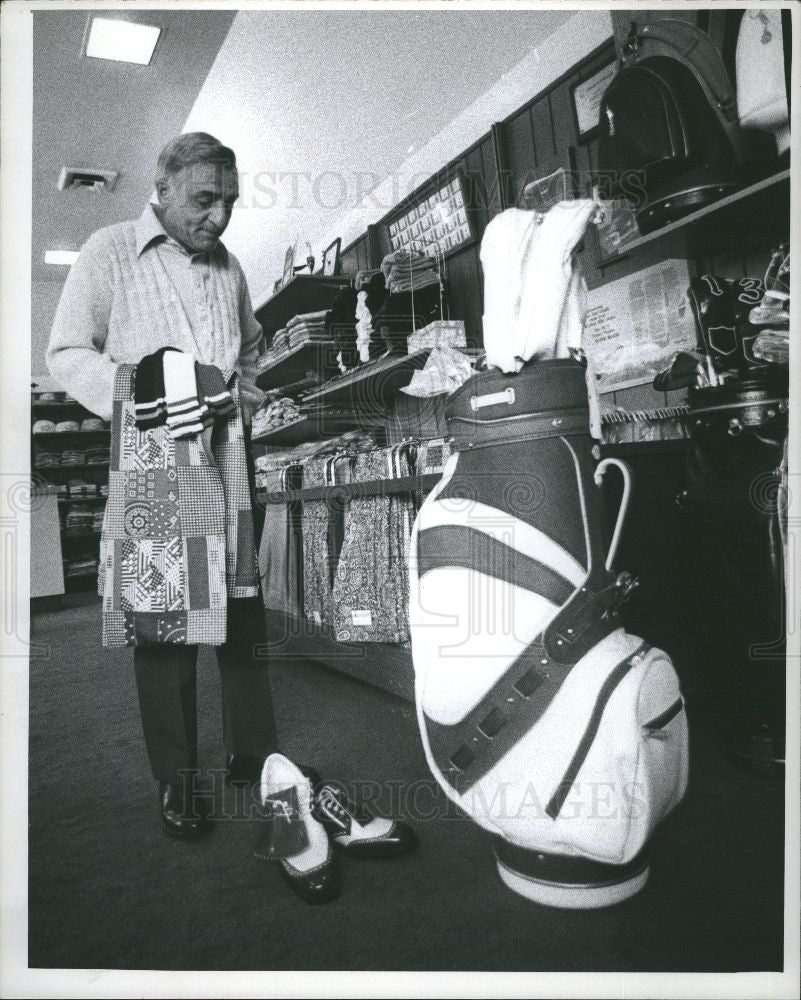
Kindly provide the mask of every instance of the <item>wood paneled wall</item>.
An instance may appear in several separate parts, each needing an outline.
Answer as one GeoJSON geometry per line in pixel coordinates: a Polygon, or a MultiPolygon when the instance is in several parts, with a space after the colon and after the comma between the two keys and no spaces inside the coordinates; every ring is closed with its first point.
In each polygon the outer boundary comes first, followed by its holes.
{"type": "MultiPolygon", "coordinates": [[[[401,209],[429,190],[435,190],[439,179],[459,169],[465,180],[465,193],[476,239],[445,258],[451,316],[464,320],[469,345],[482,345],[483,280],[479,256],[480,242],[488,222],[505,207],[521,205],[523,186],[562,167],[571,171],[574,196],[590,196],[592,189],[592,176],[598,165],[597,139],[579,142],[570,88],[610,62],[632,16],[643,19],[643,12],[619,11],[615,26],[617,34],[505,120],[493,126],[483,138],[451,162],[386,215],[373,229],[372,242],[366,233],[343,251],[342,264],[344,274],[353,275],[361,268],[379,266],[381,257],[390,251],[388,223],[400,214],[401,209]]],[[[774,234],[743,234],[742,248],[714,258],[690,260],[690,274],[712,273],[727,277],[762,276],[776,238],[774,234]]],[[[666,257],[664,245],[655,251],[644,250],[601,267],[595,235],[590,232],[578,254],[589,289],[624,276],[666,257]]],[[[631,410],[667,406],[684,398],[684,390],[674,394],[656,393],[648,384],[605,395],[603,405],[631,410]]],[[[675,255],[682,258],[687,255],[677,238],[675,255]]],[[[664,12],[663,16],[688,16],[686,12],[664,12]]],[[[699,12],[693,10],[691,19],[695,20],[699,12]]]]}

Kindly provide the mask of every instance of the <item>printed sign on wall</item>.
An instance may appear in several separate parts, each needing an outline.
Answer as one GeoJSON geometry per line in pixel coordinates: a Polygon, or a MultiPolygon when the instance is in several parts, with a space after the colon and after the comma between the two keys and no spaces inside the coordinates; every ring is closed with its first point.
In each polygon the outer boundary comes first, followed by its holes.
{"type": "Polygon", "coordinates": [[[584,348],[599,379],[598,391],[606,392],[652,381],[653,377],[668,364],[676,352],[695,349],[697,341],[694,321],[687,293],[690,278],[688,260],[670,259],[590,291],[584,329],[584,348]]]}

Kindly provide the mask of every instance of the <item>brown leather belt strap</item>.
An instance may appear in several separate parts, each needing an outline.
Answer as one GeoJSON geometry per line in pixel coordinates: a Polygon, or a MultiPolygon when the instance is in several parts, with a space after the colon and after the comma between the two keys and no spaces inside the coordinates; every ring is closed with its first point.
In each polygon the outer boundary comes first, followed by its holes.
{"type": "Polygon", "coordinates": [[[501,677],[461,721],[453,725],[441,724],[425,716],[426,730],[432,755],[438,767],[449,784],[462,794],[493,768],[497,762],[523,738],[545,712],[572,668],[587,652],[619,626],[615,605],[616,583],[598,593],[581,588],[551,622],[513,662],[501,677]],[[575,620],[583,618],[581,629],[568,631],[566,622],[575,620]]]}
{"type": "Polygon", "coordinates": [[[607,677],[598,694],[597,699],[584,733],[564,774],[546,808],[546,813],[553,819],[557,818],[568,795],[596,737],[603,713],[610,698],[623,678],[640,660],[650,647],[643,642],[635,652],[617,664],[607,677]]]}
{"type": "Polygon", "coordinates": [[[480,530],[462,525],[444,525],[425,529],[419,532],[417,541],[418,577],[422,578],[428,571],[438,568],[460,567],[474,571],[541,595],[559,608],[569,601],[574,588],[570,581],[546,565],[480,530]]]}
{"type": "Polygon", "coordinates": [[[468,417],[454,416],[448,418],[448,426],[454,451],[500,445],[523,440],[543,439],[568,435],[589,435],[589,411],[583,407],[578,409],[546,411],[533,414],[525,414],[493,419],[477,419],[468,417]]]}

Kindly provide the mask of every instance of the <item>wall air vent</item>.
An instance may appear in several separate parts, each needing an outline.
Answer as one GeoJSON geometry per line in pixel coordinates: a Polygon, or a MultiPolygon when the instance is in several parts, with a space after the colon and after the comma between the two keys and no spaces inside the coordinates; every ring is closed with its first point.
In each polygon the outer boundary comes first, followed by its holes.
{"type": "Polygon", "coordinates": [[[118,171],[113,171],[94,168],[84,168],[62,167],[59,177],[57,186],[60,191],[73,190],[86,190],[94,192],[109,192],[113,190],[119,175],[118,171]]]}

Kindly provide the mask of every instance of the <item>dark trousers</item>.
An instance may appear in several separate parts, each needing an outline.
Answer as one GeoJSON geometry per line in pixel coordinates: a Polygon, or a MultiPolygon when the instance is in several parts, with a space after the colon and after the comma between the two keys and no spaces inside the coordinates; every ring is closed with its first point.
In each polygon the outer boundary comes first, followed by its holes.
{"type": "MultiPolygon", "coordinates": [[[[154,778],[174,783],[182,771],[197,768],[196,666],[198,647],[182,645],[138,646],[134,651],[134,662],[144,736],[154,778]]],[[[266,659],[263,606],[259,598],[231,602],[229,606],[229,641],[216,649],[221,682],[223,730],[223,741],[227,752],[266,757],[277,749],[276,727],[266,659]],[[256,648],[260,642],[263,656],[256,656],[256,648]]]]}

